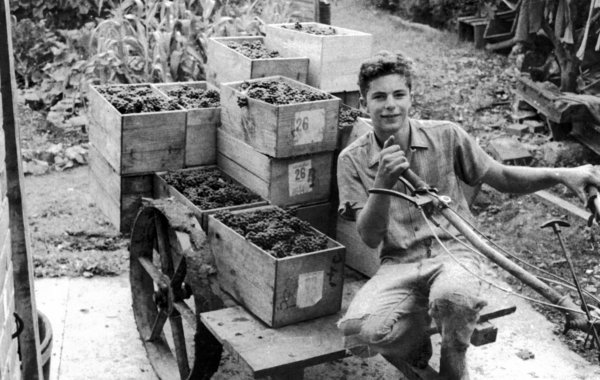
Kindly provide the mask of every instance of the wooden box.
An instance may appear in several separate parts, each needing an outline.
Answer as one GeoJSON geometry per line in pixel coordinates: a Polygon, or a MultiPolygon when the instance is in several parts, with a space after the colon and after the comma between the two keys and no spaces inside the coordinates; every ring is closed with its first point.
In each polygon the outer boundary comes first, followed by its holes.
{"type": "Polygon", "coordinates": [[[372,130],[371,120],[363,117],[358,117],[354,123],[351,128],[347,128],[339,131],[338,138],[338,149],[341,151],[357,139],[372,130]]]}
{"type": "Polygon", "coordinates": [[[280,51],[280,57],[271,58],[255,59],[250,58],[227,46],[228,42],[235,42],[240,43],[248,41],[262,41],[264,45],[267,49],[276,50],[271,47],[264,37],[257,36],[255,37],[218,37],[210,38],[208,42],[207,54],[208,60],[208,77],[210,82],[217,85],[228,82],[234,82],[277,75],[288,77],[301,82],[306,83],[308,71],[309,60],[305,57],[286,57],[280,51]]]}
{"type": "MultiPolygon", "coordinates": [[[[184,167],[190,167],[214,164],[216,163],[216,130],[220,124],[221,111],[220,107],[209,107],[205,108],[186,109],[185,140],[184,167]]],[[[155,87],[168,96],[168,91],[178,88],[184,85],[203,90],[218,90],[217,88],[203,81],[197,82],[168,83],[160,84],[154,84],[155,87]]]]}
{"type": "MultiPolygon", "coordinates": [[[[223,289],[265,323],[274,328],[335,313],[341,308],[344,268],[344,247],[329,238],[328,249],[284,258],[275,258],[213,217],[209,216],[208,238],[216,263],[219,283],[223,289]]],[[[246,209],[234,213],[250,212],[257,209],[246,209]]]]}
{"type": "MultiPolygon", "coordinates": [[[[89,140],[115,170],[117,174],[135,174],[183,168],[184,163],[186,111],[182,110],[129,114],[122,114],[99,93],[94,86],[90,86],[88,94],[90,119],[89,140]]],[[[130,87],[139,85],[114,85],[119,86],[130,87]]],[[[164,96],[160,91],[154,89],[159,95],[164,96]]]]}
{"type": "MultiPolygon", "coordinates": [[[[272,47],[286,55],[298,55],[308,57],[310,61],[308,71],[308,84],[328,92],[359,91],[357,85],[359,69],[362,62],[371,57],[373,40],[372,35],[366,33],[338,27],[333,27],[336,31],[336,35],[316,35],[285,28],[282,26],[293,27],[295,24],[268,24],[266,28],[266,39],[272,47]]],[[[307,22],[300,25],[330,27],[324,24],[307,22]]]]}
{"type": "Polygon", "coordinates": [[[323,201],[329,200],[332,175],[333,152],[325,152],[302,156],[287,158],[273,158],[256,151],[251,146],[219,129],[217,137],[217,165],[226,173],[243,185],[275,205],[284,206],[323,201]]]}
{"type": "Polygon", "coordinates": [[[336,240],[346,248],[346,265],[351,268],[369,277],[373,276],[379,268],[380,264],[380,259],[378,249],[374,249],[367,246],[360,237],[356,228],[356,222],[347,220],[338,216],[337,221],[336,240]]]}
{"type": "MultiPolygon", "coordinates": [[[[273,105],[260,100],[248,98],[248,106],[239,107],[237,98],[244,95],[240,92],[240,87],[243,82],[231,82],[222,84],[221,91],[222,117],[222,129],[236,138],[244,141],[258,151],[272,157],[289,157],[318,152],[335,150],[336,145],[338,117],[340,102],[338,98],[287,105],[273,105]]],[[[319,90],[288,78],[279,76],[247,81],[273,80],[286,82],[294,87],[315,91],[319,90]]]]}
{"type": "Polygon", "coordinates": [[[123,233],[129,233],[141,204],[141,197],[152,197],[153,193],[152,174],[138,175],[120,175],[116,171],[98,151],[93,145],[90,145],[89,153],[90,179],[90,187],[91,193],[96,205],[116,228],[123,233]]]}
{"type": "MultiPolygon", "coordinates": [[[[263,199],[255,202],[246,204],[209,209],[201,209],[175,188],[167,183],[163,177],[167,173],[165,172],[154,173],[153,182],[154,198],[158,199],[171,197],[188,207],[188,208],[196,217],[204,231],[207,231],[208,219],[208,215],[223,210],[229,210],[231,211],[266,205],[269,203],[263,199]]],[[[199,168],[186,168],[179,171],[191,171],[201,169],[199,168]]],[[[236,181],[223,172],[223,176],[237,183],[236,181]]],[[[214,168],[217,166],[206,166],[202,168],[214,168]]]]}
{"type": "Polygon", "coordinates": [[[335,222],[337,213],[331,202],[320,202],[296,205],[285,207],[286,211],[287,211],[294,216],[311,224],[316,229],[333,239],[335,239],[336,234],[335,222]]]}

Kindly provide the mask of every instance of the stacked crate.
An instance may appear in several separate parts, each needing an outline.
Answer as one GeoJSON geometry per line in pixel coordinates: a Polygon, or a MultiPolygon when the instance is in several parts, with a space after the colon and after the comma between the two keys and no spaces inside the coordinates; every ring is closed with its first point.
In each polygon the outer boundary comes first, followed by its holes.
{"type": "MultiPolygon", "coordinates": [[[[141,197],[153,197],[153,173],[158,171],[175,170],[190,166],[212,164],[216,163],[215,150],[216,128],[220,121],[220,112],[218,108],[210,108],[194,110],[183,109],[168,111],[126,114],[122,114],[93,86],[89,90],[90,138],[90,178],[92,193],[96,204],[118,230],[124,233],[129,232],[141,203],[141,197]]],[[[168,97],[164,92],[176,84],[167,84],[159,85],[142,84],[138,85],[114,85],[123,87],[150,86],[159,96],[168,97]]],[[[208,85],[204,82],[192,82],[184,84],[206,89],[208,85]]]]}
{"type": "MultiPolygon", "coordinates": [[[[226,173],[273,204],[280,206],[293,206],[300,215],[306,215],[301,208],[310,207],[314,211],[328,214],[331,210],[330,200],[334,151],[336,147],[338,116],[340,102],[338,98],[285,105],[275,105],[247,97],[247,105],[239,106],[238,100],[245,97],[240,88],[243,82],[232,82],[221,85],[222,123],[218,131],[217,148],[217,164],[226,173]]],[[[284,82],[294,87],[314,91],[319,90],[288,78],[277,76],[263,79],[284,82]]],[[[315,220],[321,220],[324,215],[315,215],[315,220]]],[[[251,83],[262,79],[247,81],[251,83]]]]}
{"type": "Polygon", "coordinates": [[[372,56],[372,35],[367,33],[314,22],[304,22],[299,25],[306,27],[331,28],[336,34],[324,35],[310,34],[294,28],[294,24],[271,24],[266,26],[266,38],[272,47],[286,55],[295,56],[304,56],[309,58],[309,63],[307,84],[325,91],[341,99],[342,103],[354,107],[358,107],[359,95],[358,82],[358,74],[361,63],[372,56]]]}

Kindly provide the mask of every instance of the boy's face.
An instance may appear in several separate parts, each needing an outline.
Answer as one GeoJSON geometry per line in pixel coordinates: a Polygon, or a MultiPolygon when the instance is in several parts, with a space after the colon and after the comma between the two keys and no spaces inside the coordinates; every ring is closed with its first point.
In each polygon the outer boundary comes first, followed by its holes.
{"type": "Polygon", "coordinates": [[[405,77],[399,74],[391,74],[379,77],[370,82],[368,91],[365,98],[361,98],[361,105],[371,117],[374,130],[379,139],[386,139],[408,125],[408,112],[411,106],[411,96],[409,88],[407,86],[405,77]]]}

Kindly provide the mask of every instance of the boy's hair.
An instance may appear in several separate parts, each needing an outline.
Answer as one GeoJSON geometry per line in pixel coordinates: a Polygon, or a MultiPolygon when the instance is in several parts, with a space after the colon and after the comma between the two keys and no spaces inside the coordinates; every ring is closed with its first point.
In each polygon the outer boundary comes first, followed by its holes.
{"type": "Polygon", "coordinates": [[[365,98],[371,82],[379,77],[391,74],[398,74],[404,77],[408,88],[412,91],[413,64],[412,60],[399,53],[394,53],[387,51],[380,51],[375,55],[362,63],[359,73],[359,78],[358,83],[362,97],[365,98]]]}

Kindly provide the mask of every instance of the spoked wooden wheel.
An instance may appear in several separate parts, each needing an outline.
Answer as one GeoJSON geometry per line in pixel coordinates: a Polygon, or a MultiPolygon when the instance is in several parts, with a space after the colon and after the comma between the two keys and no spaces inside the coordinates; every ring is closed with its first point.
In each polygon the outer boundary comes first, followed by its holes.
{"type": "Polygon", "coordinates": [[[175,207],[159,207],[155,204],[144,208],[138,215],[132,229],[130,252],[130,281],[135,321],[150,362],[160,380],[209,379],[218,367],[222,351],[222,347],[200,322],[197,313],[214,309],[220,306],[218,301],[210,289],[207,274],[188,272],[188,262],[202,261],[203,257],[193,257],[199,253],[194,250],[191,235],[200,231],[198,224],[193,218],[186,217],[187,213],[175,207]],[[179,229],[187,232],[179,232],[173,224],[173,220],[177,221],[179,229]]]}

